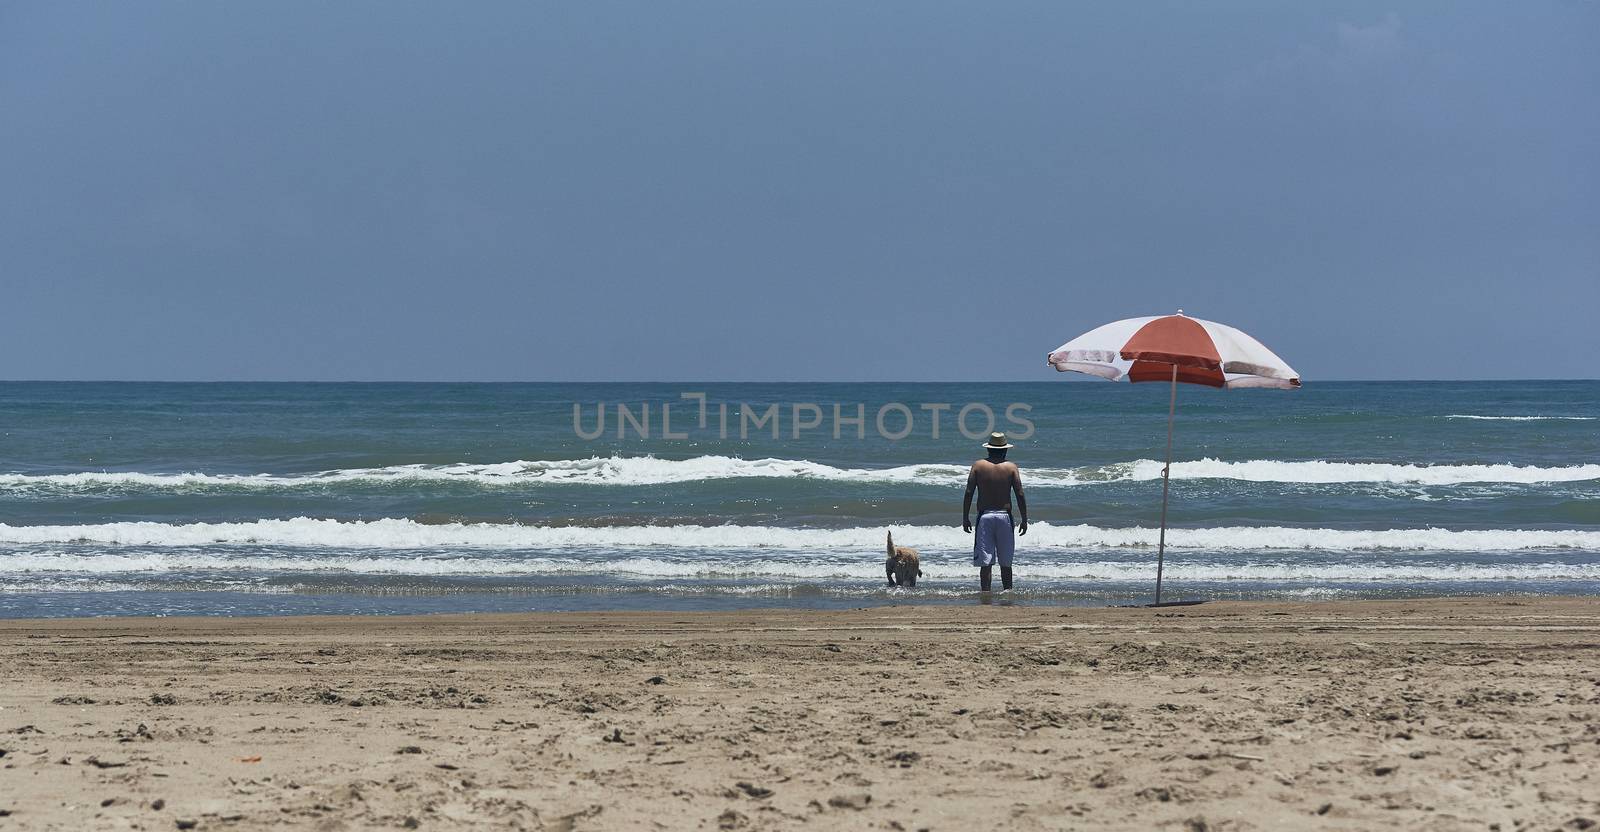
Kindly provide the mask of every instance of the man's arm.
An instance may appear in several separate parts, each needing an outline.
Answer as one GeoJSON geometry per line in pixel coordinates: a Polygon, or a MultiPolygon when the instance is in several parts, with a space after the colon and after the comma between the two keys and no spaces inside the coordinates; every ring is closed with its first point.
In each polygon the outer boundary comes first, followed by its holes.
{"type": "Polygon", "coordinates": [[[1028,511],[1019,469],[1013,465],[1011,480],[1011,487],[1016,497],[1021,517],[1021,521],[1018,531],[1020,535],[1025,535],[1028,527],[1028,511]]]}
{"type": "Polygon", "coordinates": [[[976,479],[976,464],[969,471],[969,476],[965,488],[962,512],[963,517],[962,526],[964,532],[970,533],[972,529],[969,516],[972,501],[977,484],[976,479]]]}

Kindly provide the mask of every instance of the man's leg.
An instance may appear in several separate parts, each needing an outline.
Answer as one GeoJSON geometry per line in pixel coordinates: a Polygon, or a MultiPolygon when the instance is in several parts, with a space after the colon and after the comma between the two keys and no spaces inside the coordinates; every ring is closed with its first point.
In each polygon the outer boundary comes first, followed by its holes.
{"type": "Polygon", "coordinates": [[[997,524],[995,552],[1001,569],[1002,588],[1007,591],[1013,588],[1013,574],[1012,567],[1015,542],[1014,529],[1009,517],[1004,525],[997,524]]]}
{"type": "Polygon", "coordinates": [[[974,531],[974,565],[979,567],[980,591],[991,592],[992,570],[996,555],[993,521],[981,513],[974,531]]]}

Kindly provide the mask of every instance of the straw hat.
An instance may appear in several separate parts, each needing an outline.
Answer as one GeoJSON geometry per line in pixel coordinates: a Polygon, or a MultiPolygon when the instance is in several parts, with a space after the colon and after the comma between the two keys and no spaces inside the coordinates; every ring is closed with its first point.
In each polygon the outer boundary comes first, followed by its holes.
{"type": "Polygon", "coordinates": [[[995,450],[1008,449],[1015,446],[1007,442],[1006,434],[1002,432],[994,432],[990,434],[988,442],[983,445],[984,448],[995,450]]]}

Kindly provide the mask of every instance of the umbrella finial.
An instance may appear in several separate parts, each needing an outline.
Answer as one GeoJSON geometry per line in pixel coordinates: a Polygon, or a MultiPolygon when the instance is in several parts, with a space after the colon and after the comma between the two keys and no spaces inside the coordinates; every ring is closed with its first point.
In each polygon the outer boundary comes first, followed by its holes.
{"type": "Polygon", "coordinates": [[[1177,316],[1184,316],[1185,314],[1183,309],[1179,308],[1176,313],[1177,316]]]}

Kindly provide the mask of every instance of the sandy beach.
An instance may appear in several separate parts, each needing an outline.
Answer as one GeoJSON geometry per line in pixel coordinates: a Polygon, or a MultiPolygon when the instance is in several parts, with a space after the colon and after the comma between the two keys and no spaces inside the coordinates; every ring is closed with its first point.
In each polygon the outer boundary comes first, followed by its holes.
{"type": "Polygon", "coordinates": [[[0,829],[510,828],[529,829],[1372,829],[1583,829],[1600,820],[1600,600],[1521,598],[1295,604],[1219,603],[1161,610],[1028,607],[886,607],[843,612],[639,613],[330,618],[26,620],[0,622],[0,829]]]}

